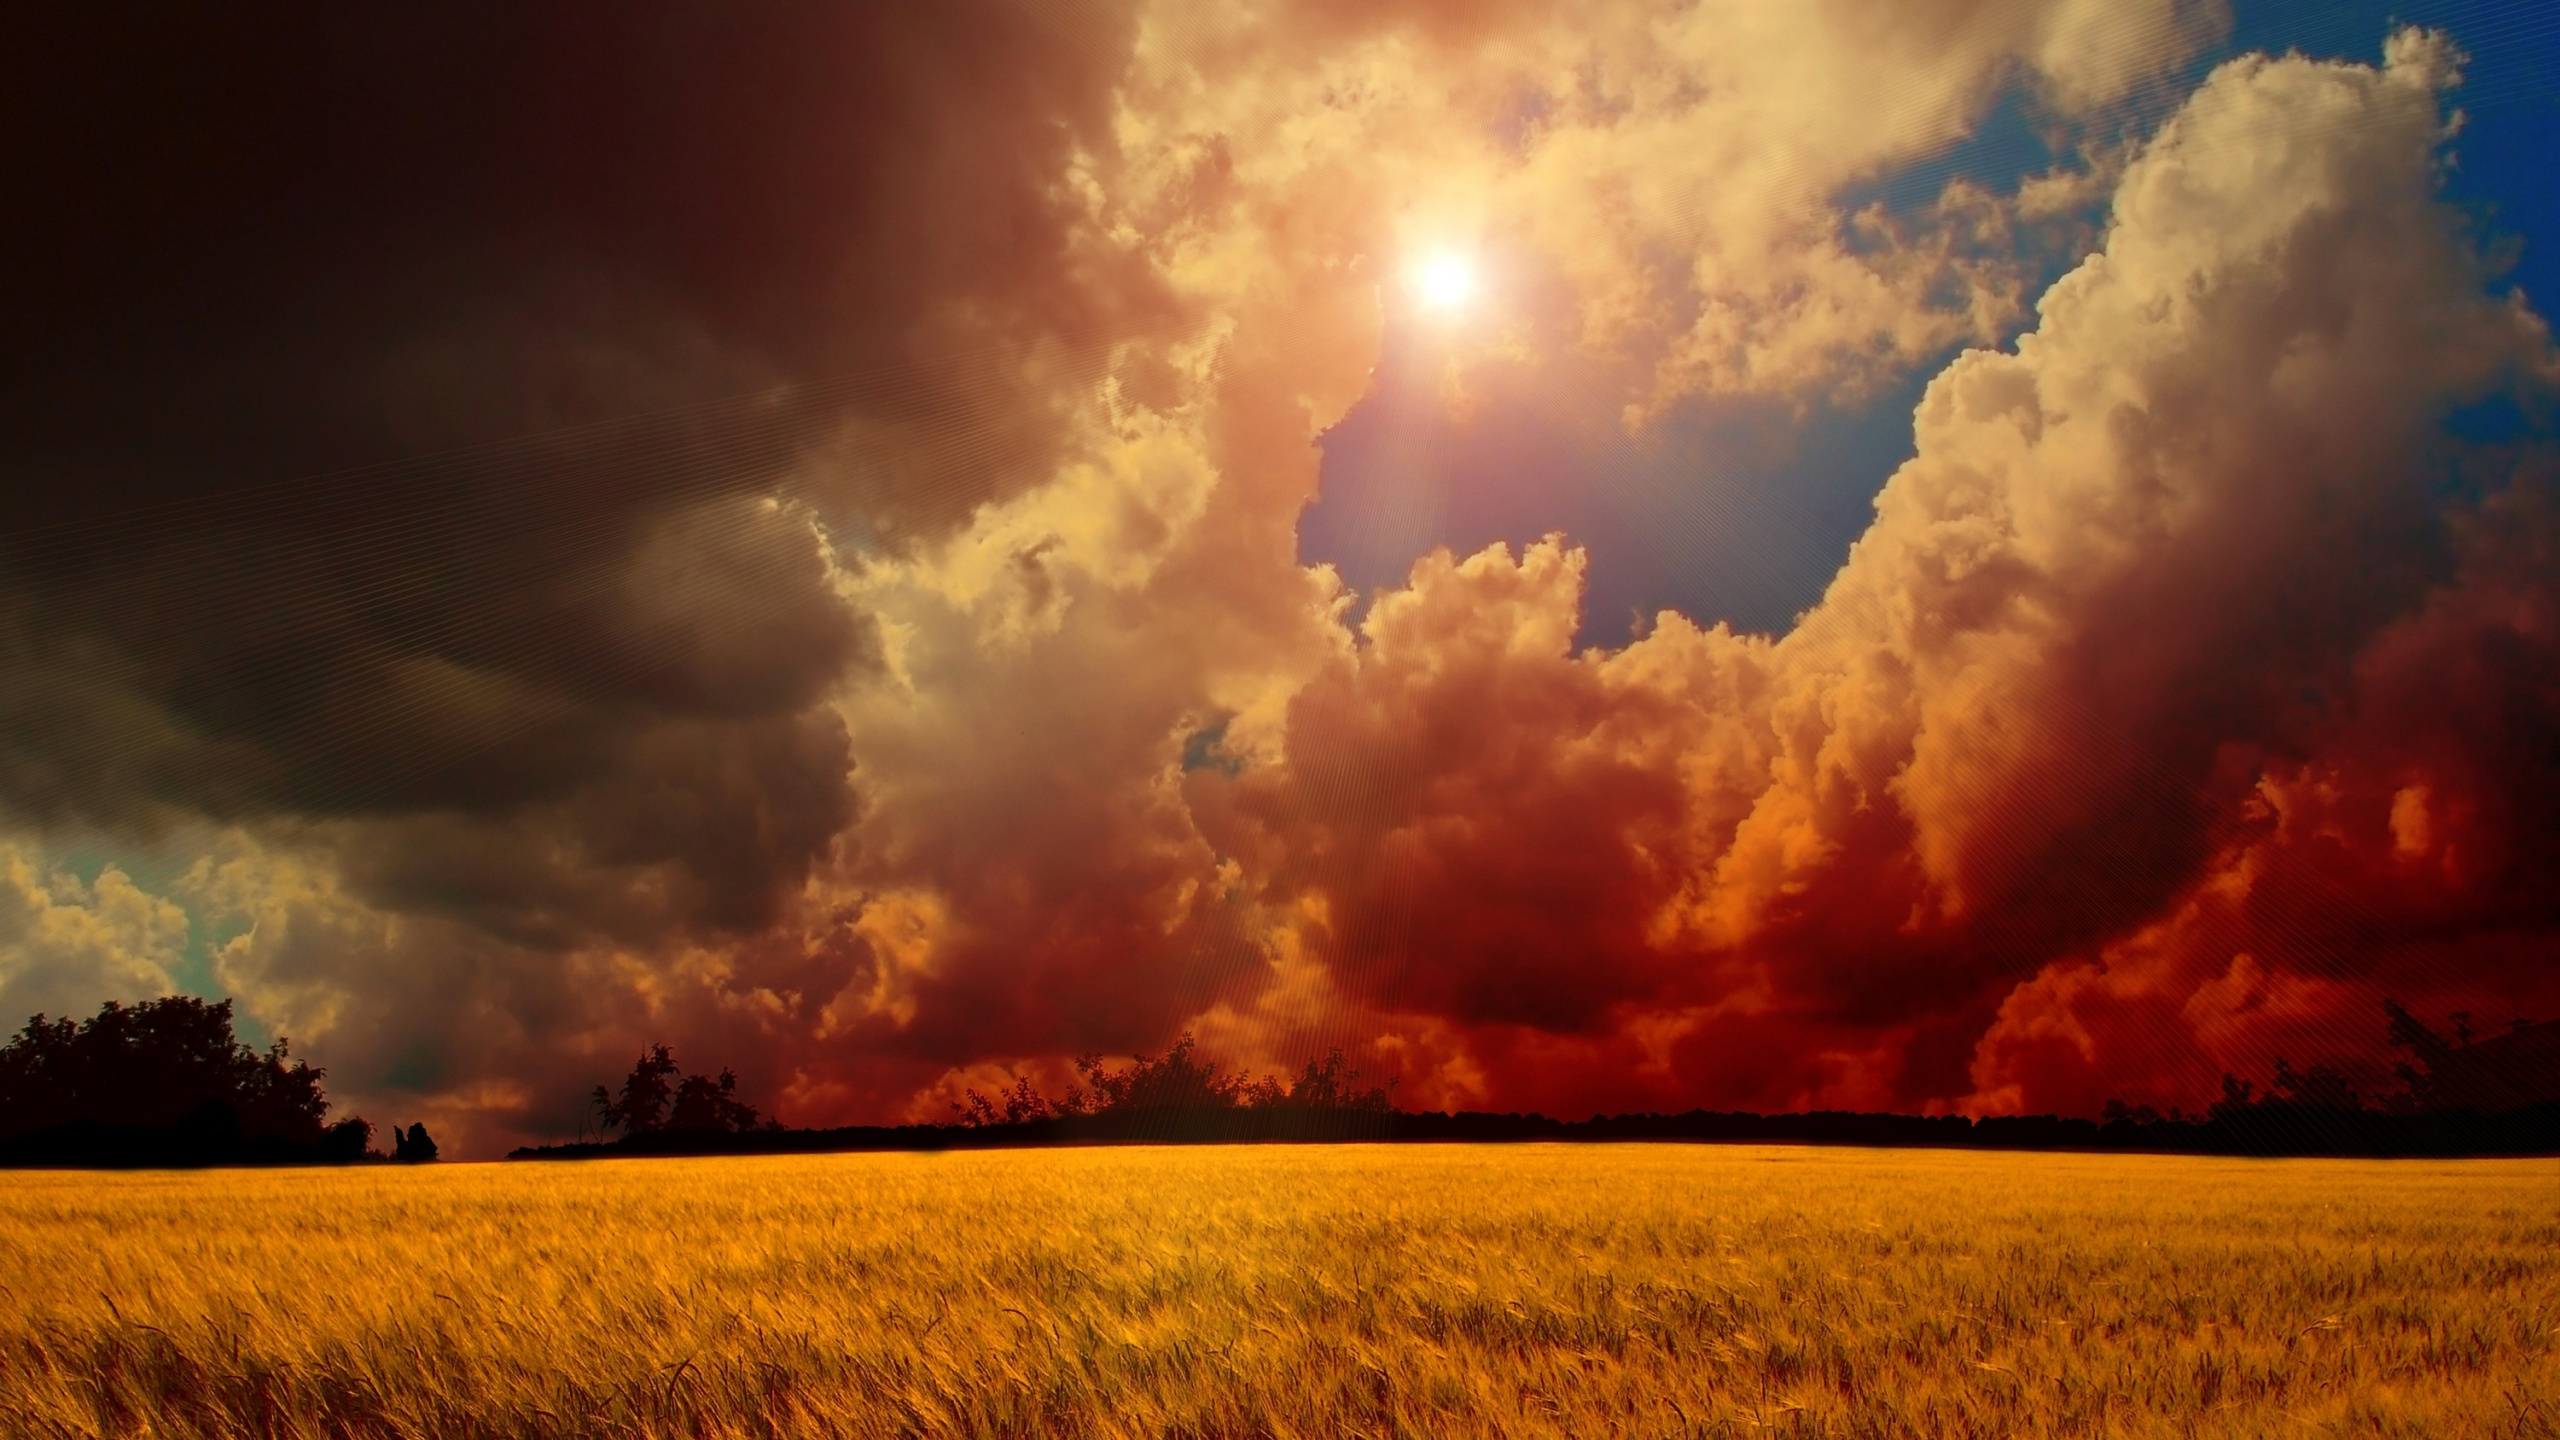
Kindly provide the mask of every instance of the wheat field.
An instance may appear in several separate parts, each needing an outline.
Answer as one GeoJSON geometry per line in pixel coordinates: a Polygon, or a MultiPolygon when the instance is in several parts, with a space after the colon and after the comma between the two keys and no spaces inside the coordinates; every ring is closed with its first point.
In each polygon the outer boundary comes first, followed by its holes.
{"type": "Polygon", "coordinates": [[[2041,1436],[2550,1435],[2560,1432],[2560,1166],[2550,1161],[2385,1163],[1629,1145],[1466,1147],[1193,1147],[150,1174],[0,1173],[0,1422],[12,1436],[2041,1436]]]}

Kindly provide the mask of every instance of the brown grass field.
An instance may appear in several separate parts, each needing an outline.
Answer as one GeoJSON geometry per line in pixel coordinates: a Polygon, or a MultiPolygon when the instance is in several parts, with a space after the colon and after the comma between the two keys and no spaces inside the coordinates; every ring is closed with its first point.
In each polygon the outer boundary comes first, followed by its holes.
{"type": "Polygon", "coordinates": [[[0,1426],[10,1436],[1748,1436],[2523,1436],[2560,1434],[2560,1163],[2282,1161],[1621,1144],[1617,1146],[1154,1148],[151,1174],[0,1173],[0,1426]]]}

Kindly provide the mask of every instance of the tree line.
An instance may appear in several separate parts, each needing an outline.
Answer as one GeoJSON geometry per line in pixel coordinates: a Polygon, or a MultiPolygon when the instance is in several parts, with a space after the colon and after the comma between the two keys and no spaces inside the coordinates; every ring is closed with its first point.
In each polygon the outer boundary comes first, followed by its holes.
{"type": "MultiPolygon", "coordinates": [[[[1162,1054],[1139,1053],[1125,1066],[1113,1066],[1091,1053],[1073,1061],[1078,1079],[1052,1097],[1021,1076],[991,1096],[973,1088],[951,1106],[954,1125],[970,1128],[1035,1125],[1079,1118],[1127,1118],[1168,1113],[1266,1111],[1385,1113],[1392,1110],[1389,1085],[1366,1085],[1338,1047],[1309,1062],[1287,1083],[1272,1075],[1253,1077],[1201,1056],[1194,1038],[1186,1033],[1162,1054]]],[[[663,1042],[646,1047],[619,1086],[596,1085],[589,1097],[590,1114],[600,1132],[625,1138],[738,1135],[784,1128],[738,1098],[734,1071],[686,1074],[663,1042]]]]}
{"type": "Polygon", "coordinates": [[[1075,1081],[1053,1096],[1018,1074],[1003,1090],[966,1090],[946,1123],[788,1130],[733,1101],[734,1075],[682,1076],[663,1044],[647,1050],[618,1095],[599,1085],[594,1102],[621,1140],[528,1148],[515,1158],[569,1158],[618,1153],[803,1153],[1121,1142],[1655,1140],[2238,1154],[2450,1155],[2560,1152],[2560,1081],[2548,1069],[2560,1052],[2560,1025],[2509,1024],[2505,1033],[2475,1044],[2461,1016],[2449,1041],[2387,1001],[2390,1042],[2411,1056],[2397,1067],[2404,1088],[2368,1101],[2342,1069],[2318,1064],[2299,1070],[2281,1056],[2264,1085],[2226,1075],[2220,1097],[2196,1113],[2109,1100],[2101,1117],[1914,1115],[1860,1112],[1619,1114],[1573,1121],[1538,1114],[1397,1111],[1389,1085],[1364,1084],[1338,1048],[1309,1063],[1289,1082],[1230,1069],[1201,1055],[1193,1036],[1119,1066],[1088,1054],[1074,1061],[1075,1081]]]}
{"type": "Polygon", "coordinates": [[[2539,1026],[2523,1017],[2508,1021],[2503,1034],[2475,1037],[2468,1011],[2450,1014],[2451,1037],[2437,1032],[2395,999],[2382,1000],[2387,1047],[2404,1054],[2391,1067],[2400,1087],[2377,1094],[2361,1093],[2350,1075],[2335,1066],[2319,1063],[2297,1071],[2285,1055],[2273,1058],[2273,1075],[2262,1085],[2225,1072],[2220,1095],[2199,1114],[2109,1099],[2100,1123],[2141,1126],[2219,1123],[2246,1128],[2317,1114],[2417,1117],[2457,1112],[2491,1115],[2560,1104],[2560,1026],[2539,1026]]]}
{"type": "Polygon", "coordinates": [[[392,1133],[395,1149],[389,1156],[373,1148],[375,1127],[361,1116],[329,1121],[323,1070],[293,1057],[282,1036],[261,1053],[238,1041],[232,1003],[175,994],[129,1006],[110,1001],[86,1021],[37,1014],[0,1049],[0,1164],[130,1165],[349,1162],[370,1159],[433,1160],[438,1148],[422,1122],[392,1133]]]}
{"type": "MultiPolygon", "coordinates": [[[[642,1152],[725,1140],[733,1148],[848,1148],[1182,1139],[1743,1138],[2198,1150],[2218,1152],[2454,1153],[2560,1147],[2560,1026],[2517,1021],[2482,1039],[2456,1014],[2449,1039],[2387,1000],[2387,1041],[2408,1056],[2395,1067],[2403,1088],[2369,1100],[2334,1066],[2297,1069],[2280,1056],[2265,1086],[2226,1074],[2220,1098],[2197,1114],[2111,1100],[2096,1121],[2043,1116],[1969,1123],[1960,1118],[1830,1114],[1775,1116],[1697,1112],[1555,1121],[1542,1116],[1402,1113],[1392,1106],[1392,1084],[1367,1084],[1336,1047],[1287,1080],[1231,1069],[1202,1055],[1192,1035],[1118,1066],[1089,1053],[1074,1060],[1075,1079],[1053,1096],[1020,1075],[996,1093],[966,1090],[947,1124],[789,1132],[740,1098],[735,1072],[685,1074],[663,1042],[646,1048],[617,1090],[598,1084],[590,1099],[599,1128],[642,1152]]],[[[238,1040],[231,1002],[175,995],[130,1006],[109,1002],[86,1021],[37,1015],[0,1048],[0,1164],[140,1165],[434,1160],[438,1146],[423,1124],[391,1128],[389,1154],[374,1147],[375,1127],[361,1116],[330,1121],[323,1070],[294,1057],[283,1037],[259,1052],[238,1040]]]]}

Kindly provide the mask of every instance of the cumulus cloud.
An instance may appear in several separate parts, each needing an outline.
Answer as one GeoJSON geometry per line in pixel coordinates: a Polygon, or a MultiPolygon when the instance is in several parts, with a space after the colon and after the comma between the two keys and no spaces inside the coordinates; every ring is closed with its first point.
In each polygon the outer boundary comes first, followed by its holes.
{"type": "Polygon", "coordinates": [[[1827,4],[1779,10],[1753,4],[1315,8],[1330,24],[1268,6],[1236,6],[1154,20],[1143,33],[1120,126],[1138,161],[1123,180],[1129,223],[1164,234],[1184,281],[1312,263],[1361,264],[1383,285],[1418,251],[1482,248],[1496,289],[1555,338],[1629,363],[1638,417],[1686,396],[1856,393],[1964,340],[1986,340],[2012,316],[2023,276],[2012,252],[1978,243],[2033,209],[1978,206],[1976,189],[1955,185],[1930,215],[1894,218],[1877,205],[1844,215],[1840,193],[1966,138],[2019,70],[2034,76],[2056,120],[2087,121],[2219,36],[2229,20],[2219,4],[1951,3],[1827,4]]]}
{"type": "Polygon", "coordinates": [[[33,1014],[82,1015],[105,1000],[132,1002],[169,992],[172,970],[185,950],[189,927],[185,911],[167,899],[146,893],[121,869],[109,865],[87,882],[16,845],[0,846],[0,1007],[16,1021],[33,1014]]]}
{"type": "MultiPolygon", "coordinates": [[[[1772,1017],[1755,1099],[1785,1103],[1912,1103],[1958,1093],[1979,1106],[2074,1105],[2248,1011],[2252,1025],[2340,1026],[2346,990],[2298,926],[2258,939],[2214,924],[2217,847],[2339,738],[2337,717],[2381,703],[2355,676],[2412,647],[2402,620],[2456,578],[2440,423],[2454,405],[2551,375],[2544,327],[2516,301],[2490,296],[2459,216],[2435,198],[2447,46],[2405,33],[2382,68],[2252,58],[2218,70],[2125,173],[2103,248],[2051,289],[2014,351],[1966,353],[1933,382],[1916,417],[1917,454],[1878,495],[1877,518],[1819,604],[1777,640],[1700,628],[1673,614],[1624,651],[1572,653],[1576,561],[1556,545],[1427,562],[1363,624],[1363,640],[1292,700],[1284,764],[1201,782],[1233,816],[1233,842],[1351,989],[1379,1008],[1478,1023],[1634,1034],[1645,1018],[1751,1010],[1772,1017]],[[2208,970],[2138,985],[2160,1015],[2117,1014],[2099,1039],[2084,997],[2124,993],[2152,954],[2184,946],[2212,957],[2208,970]],[[2080,1054],[2086,1083],[2040,1086],[2013,1048],[2080,1054]],[[1929,1027],[1976,1028],[1997,1021],[1964,1075],[1929,1027]],[[1797,1024],[1863,1033],[1833,1052],[1797,1024]]],[[[2395,855],[2435,845],[2434,791],[2394,781],[2395,855]]],[[[2177,1085],[2218,1063],[2196,1050],[2177,1085]]]]}
{"type": "MultiPolygon", "coordinates": [[[[1966,351],[1932,380],[1874,520],[1816,606],[1774,637],[1666,613],[1622,649],[1577,647],[1585,560],[1568,539],[1419,560],[1405,584],[1363,602],[1295,552],[1322,431],[1360,399],[1408,255],[1470,247],[1500,307],[1444,339],[1460,399],[1470,364],[1573,358],[1626,425],[1700,398],[1858,395],[2017,320],[2037,239],[2103,180],[2068,168],[2013,198],[1962,187],[1900,213],[1840,199],[1958,142],[2019,85],[2059,131],[2105,132],[2223,30],[2218,5],[1525,4],[1167,7],[1062,18],[1033,5],[614,28],[523,21],[490,56],[439,22],[341,22],[354,70],[272,55],[277,95],[224,121],[256,203],[171,183],[210,216],[133,305],[211,294],[143,354],[96,283],[25,335],[12,463],[83,479],[0,565],[0,805],[48,837],[200,836],[204,858],[172,893],[217,932],[216,978],[322,1060],[357,1109],[423,1112],[476,1147],[569,1129],[584,1088],[660,1037],[803,1122],[935,1113],[956,1087],[1197,1031],[1232,1060],[1278,1066],[1345,1043],[1410,1104],[2091,1107],[2106,1094],[2175,1098],[2279,1050],[2307,1063],[2377,996],[2535,1004],[2512,963],[2552,921],[2529,879],[2554,830],[2547,458],[2462,451],[2441,429],[2452,406],[2553,383],[2548,337],[2437,194],[2453,50],[2413,31],[2377,67],[2255,57],[2222,65],[2122,167],[2099,247],[2042,295],[2014,347],[1966,351]],[[501,96],[457,150],[419,138],[432,97],[377,78],[418,43],[447,73],[493,63],[501,96]],[[362,274],[258,258],[277,194],[309,208],[332,265],[387,225],[394,259],[362,274]],[[396,443],[445,456],[295,487],[238,488],[396,443]],[[324,183],[406,159],[425,173],[334,210],[324,183]],[[272,128],[321,148],[271,163],[248,141],[272,128]]],[[[126,906],[106,877],[74,894],[30,857],[17,909],[37,918],[126,906]]],[[[151,984],[144,969],[20,963],[66,991],[151,984]]],[[[151,174],[135,135],[102,130],[87,163],[151,174]]],[[[146,52],[104,79],[140,85],[171,61],[146,52]]]]}
{"type": "Polygon", "coordinates": [[[2011,993],[1972,1061],[1977,1103],[1986,1108],[2088,1104],[2101,1092],[2179,1102],[2221,1073],[2264,1074],[2274,1058],[2313,1056],[2346,1069],[2374,1093],[2394,1084],[2374,1046],[2341,1041],[2370,1027],[2384,997],[2428,1015],[2471,1014],[2485,1033],[2513,1018],[2548,1019],[2560,1006],[2560,982],[2544,960],[2559,912],[2542,878],[2560,852],[2560,776],[2547,741],[2560,723],[2560,631],[2554,631],[2554,473],[2547,453],[2457,529],[2458,569],[2364,647],[2345,682],[2342,717],[2301,753],[2270,757],[2249,795],[2226,816],[2219,848],[2198,879],[2161,917],[2088,955],[2055,962],[2011,993]]]}
{"type": "MultiPolygon", "coordinates": [[[[1141,30],[1111,152],[1087,158],[1096,221],[1143,243],[1174,287],[1218,320],[1203,347],[1165,347],[1119,368],[1104,401],[1084,408],[1086,454],[1045,486],[991,506],[944,546],[856,566],[851,589],[881,621],[890,685],[854,687],[846,703],[867,804],[828,893],[901,905],[919,888],[949,902],[943,941],[907,984],[921,1010],[864,1047],[1029,1062],[1066,1044],[1148,1044],[1183,1014],[1244,1014],[1268,988],[1283,841],[1222,831],[1211,812],[1249,809],[1220,785],[1292,787],[1284,763],[1307,686],[1355,653],[1329,576],[1294,565],[1293,525],[1316,477],[1304,439],[1348,408],[1377,342],[1377,298],[1417,246],[1480,244],[1523,313],[1558,306],[1536,339],[1617,355],[1639,399],[1704,388],[1848,385],[1990,323],[2006,303],[1972,292],[1952,321],[1912,252],[1854,254],[1831,192],[1961,136],[2058,18],[1956,6],[1924,24],[1847,8],[1808,28],[1764,22],[1751,7],[1619,8],[1597,26],[1541,8],[1281,13],[1246,8],[1153,17],[1141,30]],[[1824,97],[1859,81],[1824,69],[1852,49],[1882,45],[1875,75],[1908,124],[1848,124],[1824,97]],[[1801,346],[1783,365],[1751,360],[1749,335],[1681,339],[1707,306],[1768,312],[1767,341],[1801,346]],[[1859,312],[1843,329],[1777,314],[1786,305],[1859,312]],[[1665,280],[1640,256],[1694,255],[1699,275],[1665,280]],[[1724,368],[1721,380],[1679,369],[1673,343],[1724,368]],[[1829,256],[1819,277],[1796,264],[1810,242],[1829,256]]],[[[1511,945],[1511,979],[1587,1017],[1610,1003],[1560,978],[1542,940],[1581,946],[1580,923],[1614,912],[1578,901],[1511,945]]],[[[2202,10],[2112,54],[2128,76],[2170,64],[2216,22],[2202,10]]],[[[1582,871],[1620,900],[1669,875],[1626,886],[1598,855],[1582,871]]],[[[1514,913],[1568,901],[1576,887],[1560,872],[1514,913]]],[[[1539,1002],[1478,987],[1480,1005],[1518,1015],[1539,1002]]],[[[1563,669],[1573,599],[1562,593],[1551,640],[1563,669]]],[[[1605,766],[1552,786],[1559,814],[1605,766]]],[[[1620,950],[1642,949],[1642,917],[1616,925],[1620,950]]],[[[1338,1003],[1365,988],[1337,976],[1319,989],[1338,1003]]],[[[1443,881],[1517,879],[1452,871],[1443,881]]]]}

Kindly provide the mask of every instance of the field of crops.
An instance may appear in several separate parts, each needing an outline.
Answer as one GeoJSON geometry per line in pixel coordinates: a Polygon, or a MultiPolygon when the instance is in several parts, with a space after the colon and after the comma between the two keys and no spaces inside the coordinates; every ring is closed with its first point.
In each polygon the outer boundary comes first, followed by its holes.
{"type": "Polygon", "coordinates": [[[158,1174],[0,1173],[0,1434],[339,1436],[1189,1435],[2514,1436],[2560,1434],[2560,1163],[2285,1161],[1632,1145],[1119,1149],[158,1174]]]}

